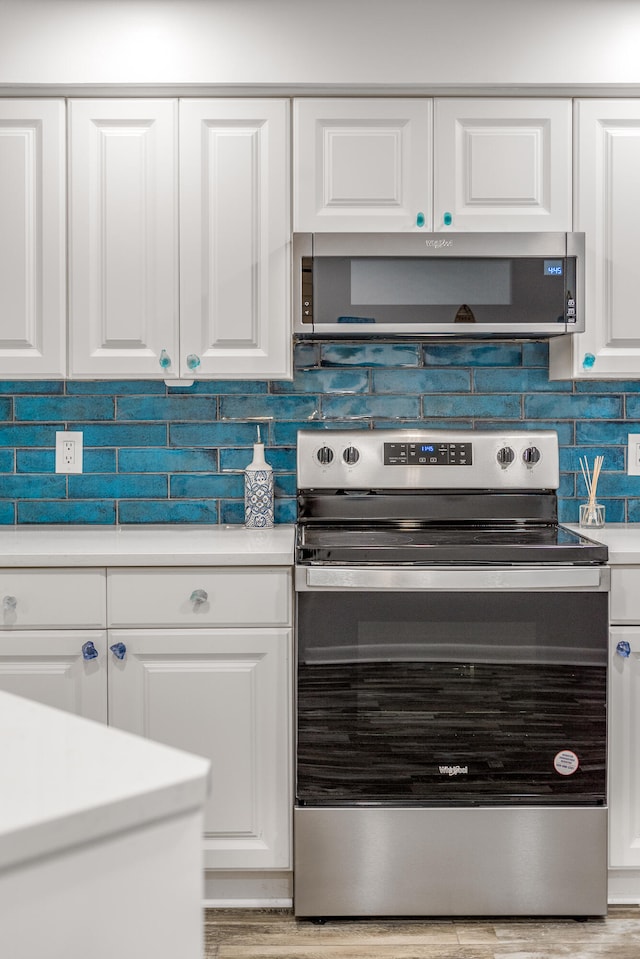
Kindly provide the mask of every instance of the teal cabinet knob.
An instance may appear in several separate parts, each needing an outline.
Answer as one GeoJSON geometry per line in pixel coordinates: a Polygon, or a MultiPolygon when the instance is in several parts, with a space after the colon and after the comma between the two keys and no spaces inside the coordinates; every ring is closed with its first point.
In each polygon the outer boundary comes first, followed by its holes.
{"type": "Polygon", "coordinates": [[[15,596],[7,595],[3,599],[2,603],[4,611],[14,611],[17,606],[17,599],[15,596]]]}
{"type": "Polygon", "coordinates": [[[450,226],[452,223],[453,218],[451,213],[446,211],[443,215],[443,224],[446,226],[450,226]]]}
{"type": "Polygon", "coordinates": [[[190,601],[194,603],[197,606],[207,602],[208,598],[208,594],[206,590],[200,588],[193,591],[190,597],[190,601]]]}
{"type": "Polygon", "coordinates": [[[199,367],[201,362],[200,357],[195,354],[188,354],[186,361],[187,366],[190,370],[194,370],[199,367]]]}
{"type": "Polygon", "coordinates": [[[591,353],[585,353],[582,364],[584,370],[592,369],[595,365],[596,359],[595,355],[591,353]]]}
{"type": "Polygon", "coordinates": [[[159,361],[159,365],[164,369],[168,369],[171,365],[171,359],[166,350],[162,349],[160,354],[159,361]]]}
{"type": "Polygon", "coordinates": [[[424,213],[420,212],[417,215],[416,219],[416,223],[417,227],[421,228],[424,227],[425,223],[425,217],[424,213]]]}

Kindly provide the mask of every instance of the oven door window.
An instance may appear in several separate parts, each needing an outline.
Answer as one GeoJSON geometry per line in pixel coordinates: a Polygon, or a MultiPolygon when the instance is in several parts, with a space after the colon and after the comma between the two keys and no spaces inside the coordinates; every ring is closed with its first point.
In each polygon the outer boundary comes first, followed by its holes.
{"type": "Polygon", "coordinates": [[[505,324],[522,323],[534,326],[564,323],[568,299],[575,298],[575,258],[546,259],[541,257],[486,258],[372,257],[320,257],[314,257],[313,275],[314,323],[318,328],[328,324],[448,325],[456,323],[505,324]]]}
{"type": "Polygon", "coordinates": [[[303,592],[298,594],[297,801],[304,806],[353,803],[460,804],[520,803],[598,805],[606,802],[606,714],[607,594],[598,592],[512,593],[303,592]]]}

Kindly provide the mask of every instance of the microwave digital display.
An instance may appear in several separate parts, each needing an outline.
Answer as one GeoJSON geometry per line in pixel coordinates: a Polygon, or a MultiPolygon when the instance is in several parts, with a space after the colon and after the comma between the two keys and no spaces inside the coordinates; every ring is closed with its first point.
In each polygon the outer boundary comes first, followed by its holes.
{"type": "Polygon", "coordinates": [[[563,259],[544,259],[543,264],[543,271],[545,276],[563,276],[563,259]]]}

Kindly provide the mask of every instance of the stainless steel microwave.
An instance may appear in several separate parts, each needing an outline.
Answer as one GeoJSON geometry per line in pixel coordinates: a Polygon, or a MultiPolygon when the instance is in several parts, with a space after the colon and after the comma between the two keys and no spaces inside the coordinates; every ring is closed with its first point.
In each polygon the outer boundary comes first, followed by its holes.
{"type": "Polygon", "coordinates": [[[584,233],[490,233],[307,233],[293,234],[293,280],[294,332],[300,336],[437,336],[514,338],[541,337],[584,331],[584,233]]]}

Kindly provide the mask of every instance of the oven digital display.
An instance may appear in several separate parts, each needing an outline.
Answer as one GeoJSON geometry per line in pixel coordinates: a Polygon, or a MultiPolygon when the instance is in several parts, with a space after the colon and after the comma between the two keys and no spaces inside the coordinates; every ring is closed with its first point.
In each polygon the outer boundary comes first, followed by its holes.
{"type": "Polygon", "coordinates": [[[472,465],[472,443],[384,443],[384,465],[411,465],[428,466],[432,465],[463,466],[472,465]]]}

